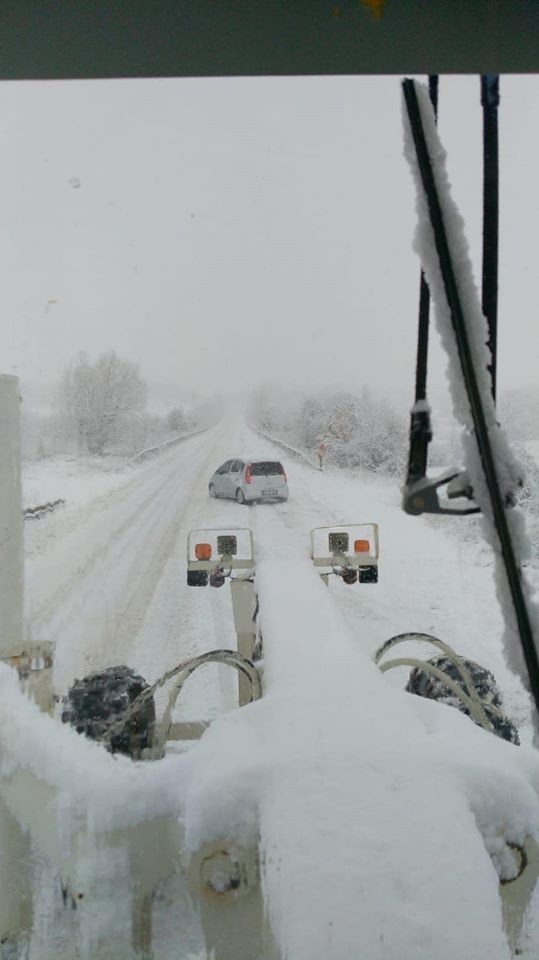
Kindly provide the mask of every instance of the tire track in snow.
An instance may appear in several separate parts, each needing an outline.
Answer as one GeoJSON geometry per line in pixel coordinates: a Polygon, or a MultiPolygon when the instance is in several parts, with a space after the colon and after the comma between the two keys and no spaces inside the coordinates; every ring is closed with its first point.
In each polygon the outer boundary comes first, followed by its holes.
{"type": "MultiPolygon", "coordinates": [[[[130,664],[148,680],[154,680],[166,670],[187,658],[218,648],[234,648],[236,643],[229,585],[220,590],[209,588],[192,588],[186,584],[186,547],[188,531],[198,528],[236,527],[245,525],[241,520],[243,508],[235,503],[208,498],[207,481],[215,463],[203,482],[193,487],[191,496],[181,519],[175,543],[150,603],[136,643],[132,648],[130,664]]],[[[231,708],[236,704],[237,679],[235,671],[220,665],[206,665],[189,680],[181,696],[177,716],[183,719],[207,719],[231,708]]],[[[232,447],[226,447],[223,437],[218,449],[222,461],[232,447]]]]}
{"type": "Polygon", "coordinates": [[[123,650],[132,645],[128,640],[138,633],[143,623],[148,609],[185,522],[185,517],[189,513],[194,493],[209,473],[208,463],[213,454],[213,449],[198,471],[194,480],[189,486],[187,495],[181,499],[167,525],[160,540],[155,549],[150,564],[141,561],[140,553],[132,578],[129,596],[124,597],[125,602],[118,608],[115,627],[115,647],[123,650]]]}
{"type": "Polygon", "coordinates": [[[45,581],[40,584],[41,601],[30,612],[30,628],[34,637],[56,642],[55,680],[58,687],[64,689],[73,678],[94,669],[119,662],[119,655],[127,637],[135,637],[151,597],[174,543],[182,512],[186,509],[193,486],[199,482],[211,456],[214,443],[210,434],[189,450],[173,451],[136,485],[130,482],[107,498],[102,498],[85,512],[84,521],[73,530],[70,536],[55,543],[47,555],[39,557],[32,572],[33,577],[41,575],[45,581]],[[51,563],[51,557],[59,559],[59,569],[47,580],[46,562],[51,563]],[[116,634],[120,623],[122,644],[118,644],[116,634]],[[84,555],[84,562],[80,564],[79,551],[84,555]]]}
{"type": "MultiPolygon", "coordinates": [[[[142,477],[133,478],[110,494],[96,498],[69,520],[67,527],[63,524],[58,526],[54,541],[47,551],[40,550],[38,556],[26,558],[28,565],[35,573],[30,579],[28,620],[34,622],[48,619],[61,603],[63,597],[71,592],[80,579],[85,577],[102,553],[106,551],[112,538],[119,539],[143,513],[155,505],[157,465],[161,469],[164,463],[152,464],[152,471],[146,471],[142,477]],[[52,576],[47,569],[51,564],[57,567],[52,576]],[[50,589],[53,578],[58,581],[55,587],[50,589]],[[128,510],[119,521],[125,506],[128,510]],[[82,563],[76,559],[80,556],[84,557],[82,563]],[[90,534],[91,540],[89,546],[87,538],[90,534]]],[[[166,467],[172,459],[173,464],[164,479],[164,483],[176,475],[177,467],[174,456],[168,454],[166,467]]]]}

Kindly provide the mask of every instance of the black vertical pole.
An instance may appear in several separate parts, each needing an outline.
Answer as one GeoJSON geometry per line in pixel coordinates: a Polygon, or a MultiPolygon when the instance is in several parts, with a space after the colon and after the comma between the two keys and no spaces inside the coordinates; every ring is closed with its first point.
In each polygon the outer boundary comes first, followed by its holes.
{"type": "MultiPolygon", "coordinates": [[[[430,302],[430,291],[423,272],[421,270],[418,335],[418,352],[416,370],[416,390],[415,401],[426,399],[427,353],[428,349],[430,302]]],[[[438,75],[429,75],[429,92],[436,118],[438,114],[438,91],[439,79],[438,75]]]]}
{"type": "MultiPolygon", "coordinates": [[[[407,477],[407,485],[412,483],[426,476],[428,453],[428,445],[432,437],[430,419],[430,415],[427,410],[418,410],[414,408],[411,415],[410,432],[410,444],[407,477]]],[[[420,285],[417,356],[416,363],[415,392],[415,402],[426,400],[430,306],[430,291],[423,271],[421,271],[420,285]]],[[[438,75],[429,75],[429,92],[436,118],[438,114],[438,75]]]]}
{"type": "Polygon", "coordinates": [[[411,131],[414,141],[418,166],[428,207],[439,264],[451,317],[464,385],[468,396],[476,440],[488,492],[493,521],[495,525],[521,642],[523,654],[529,677],[529,686],[539,713],[539,642],[536,648],[533,626],[527,605],[520,564],[507,517],[496,459],[496,452],[491,443],[484,406],[468,332],[469,321],[466,317],[457,280],[457,271],[454,265],[432,163],[429,153],[414,80],[405,79],[402,85],[411,131]]]}
{"type": "Polygon", "coordinates": [[[498,280],[499,199],[498,125],[499,87],[499,76],[491,74],[481,75],[481,100],[483,112],[483,255],[482,278],[482,304],[483,312],[487,320],[489,335],[488,343],[492,357],[490,367],[493,399],[496,399],[497,379],[497,316],[498,280]]]}

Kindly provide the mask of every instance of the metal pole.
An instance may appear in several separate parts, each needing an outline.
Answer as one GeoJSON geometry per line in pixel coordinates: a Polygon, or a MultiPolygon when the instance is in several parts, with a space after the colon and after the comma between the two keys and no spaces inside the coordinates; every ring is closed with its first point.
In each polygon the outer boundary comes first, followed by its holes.
{"type": "Polygon", "coordinates": [[[493,396],[496,400],[497,360],[497,311],[498,287],[499,189],[498,130],[499,80],[498,75],[487,74],[481,76],[481,100],[483,111],[483,256],[482,279],[482,309],[487,321],[489,334],[488,344],[491,351],[492,358],[490,368],[493,396]]]}
{"type": "Polygon", "coordinates": [[[19,655],[23,648],[23,591],[24,587],[23,530],[20,457],[20,399],[18,378],[0,374],[0,588],[0,659],[19,655]]]}
{"type": "MultiPolygon", "coordinates": [[[[251,660],[256,642],[256,596],[253,582],[249,580],[233,579],[230,582],[233,608],[234,622],[237,638],[237,648],[239,653],[247,659],[251,660]]],[[[240,672],[238,676],[238,685],[239,705],[243,706],[251,702],[251,686],[246,676],[240,672]]]]}
{"type": "MultiPolygon", "coordinates": [[[[428,407],[419,408],[419,401],[426,401],[427,393],[427,377],[430,310],[430,291],[423,270],[421,270],[418,327],[418,339],[416,365],[414,406],[411,413],[409,440],[410,439],[407,478],[407,486],[425,477],[427,471],[428,453],[428,446],[432,438],[430,411],[428,407]]],[[[439,79],[438,75],[429,75],[429,95],[437,120],[438,114],[438,97],[439,79]]]]}
{"type": "Polygon", "coordinates": [[[23,831],[1,796],[0,799],[0,957],[9,956],[18,957],[18,946],[30,932],[32,927],[33,907],[31,880],[31,842],[29,833],[23,831]]]}
{"type": "MultiPolygon", "coordinates": [[[[416,370],[416,389],[415,400],[422,400],[426,398],[427,359],[429,330],[430,296],[429,288],[423,270],[421,269],[420,286],[419,320],[418,343],[418,354],[416,370]]],[[[438,118],[438,99],[439,79],[438,75],[429,75],[429,93],[436,119],[438,118]]]]}
{"type": "MultiPolygon", "coordinates": [[[[416,386],[415,401],[424,400],[426,395],[427,359],[429,331],[430,293],[423,270],[422,269],[420,280],[419,326],[418,335],[418,353],[416,371],[416,386]]],[[[438,115],[438,97],[439,79],[438,75],[429,75],[429,93],[436,119],[438,115]]]]}

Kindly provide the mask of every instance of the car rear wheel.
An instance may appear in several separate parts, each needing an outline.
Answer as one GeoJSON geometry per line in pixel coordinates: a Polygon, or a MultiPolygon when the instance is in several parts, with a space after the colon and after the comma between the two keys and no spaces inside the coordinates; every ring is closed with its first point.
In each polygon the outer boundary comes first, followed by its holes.
{"type": "Polygon", "coordinates": [[[216,496],[215,488],[213,484],[210,484],[209,487],[209,496],[215,498],[216,496]]]}
{"type": "Polygon", "coordinates": [[[238,503],[242,504],[246,504],[246,501],[243,492],[239,487],[236,491],[236,499],[238,503]]]}

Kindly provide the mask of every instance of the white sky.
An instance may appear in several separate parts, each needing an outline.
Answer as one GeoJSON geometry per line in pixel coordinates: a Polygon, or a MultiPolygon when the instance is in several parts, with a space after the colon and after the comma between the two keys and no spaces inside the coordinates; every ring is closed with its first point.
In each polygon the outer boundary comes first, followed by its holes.
{"type": "MultiPolygon", "coordinates": [[[[419,267],[411,246],[415,220],[411,178],[402,154],[399,78],[338,78],[163,80],[3,83],[0,87],[0,169],[1,247],[0,372],[18,372],[25,387],[57,379],[64,364],[81,349],[92,357],[109,348],[138,363],[149,382],[174,391],[244,388],[265,380],[299,386],[376,384],[385,393],[411,398],[413,388],[419,267]]],[[[539,273],[537,266],[539,209],[537,109],[538,77],[502,77],[500,120],[502,178],[500,308],[500,387],[535,384],[539,367],[539,273]]],[[[480,263],[481,171],[481,119],[478,78],[441,78],[440,130],[447,147],[455,197],[465,217],[475,263],[480,263]]],[[[443,389],[444,361],[434,349],[431,374],[432,392],[443,389]]]]}

